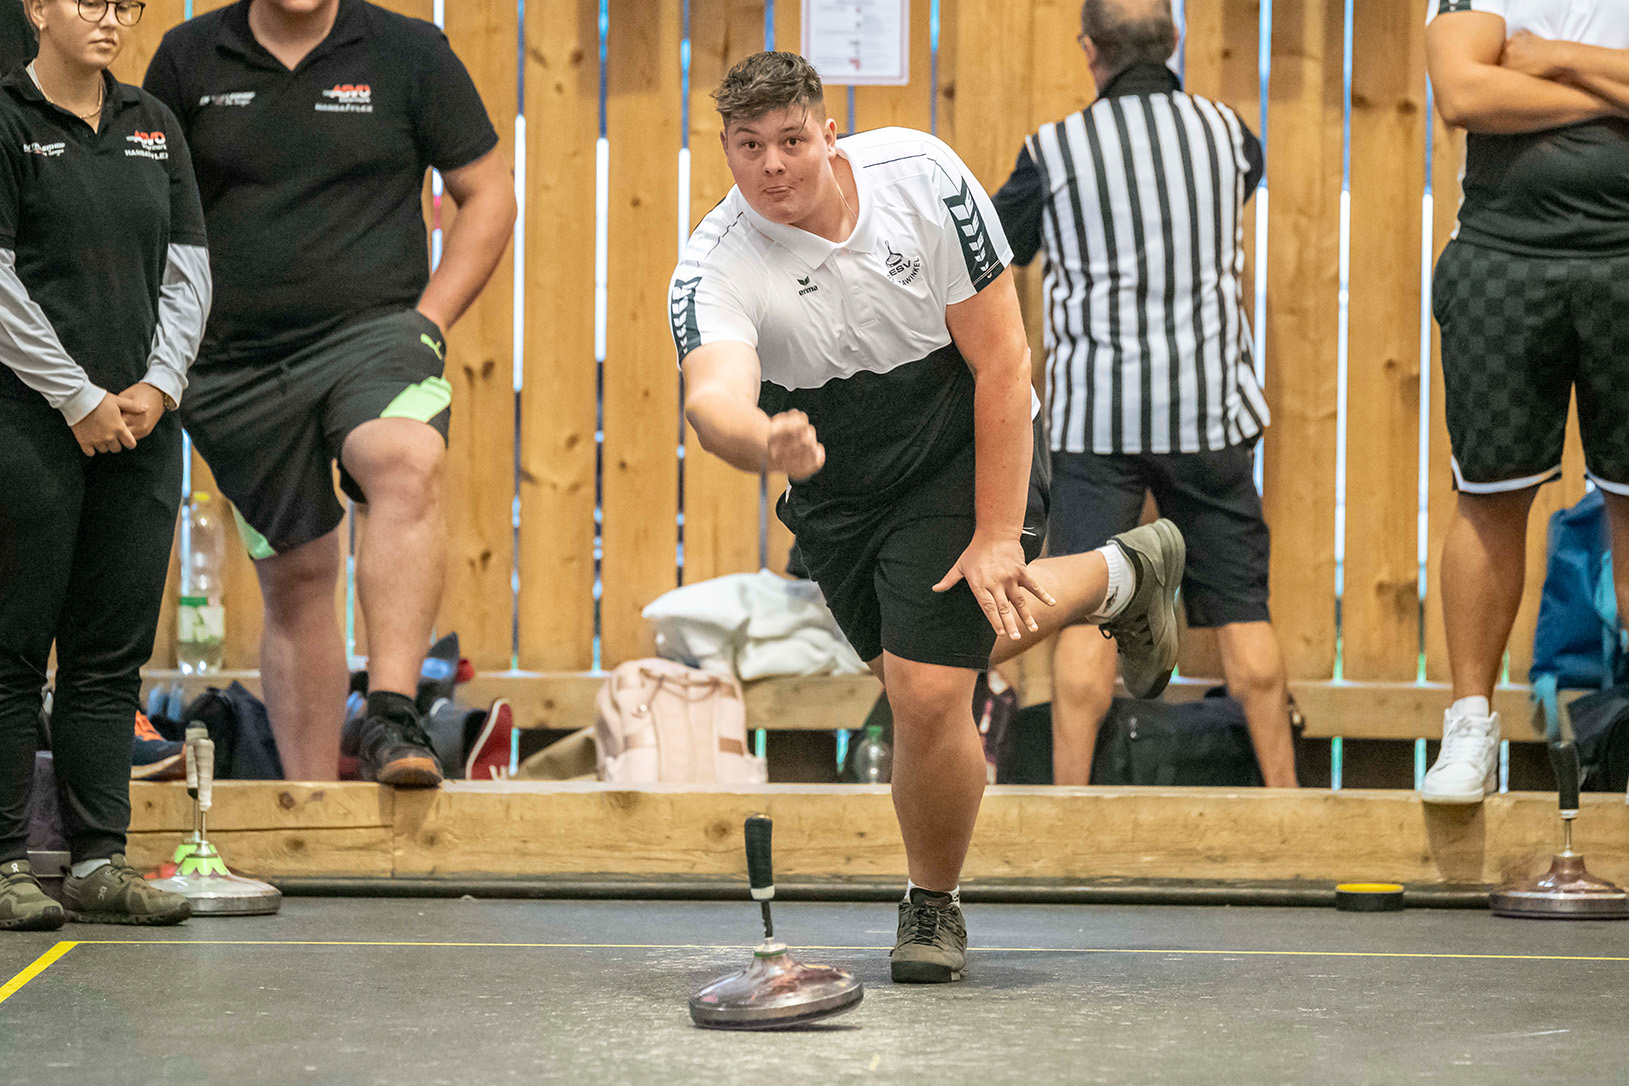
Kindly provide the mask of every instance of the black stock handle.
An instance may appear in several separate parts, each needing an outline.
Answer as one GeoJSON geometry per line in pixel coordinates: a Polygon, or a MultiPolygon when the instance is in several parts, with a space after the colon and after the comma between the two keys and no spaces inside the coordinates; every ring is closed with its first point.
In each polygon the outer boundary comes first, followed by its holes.
{"type": "Polygon", "coordinates": [[[1580,764],[1575,745],[1570,740],[1548,744],[1550,759],[1557,779],[1560,810],[1564,812],[1577,812],[1580,804],[1580,764]]]}
{"type": "Polygon", "coordinates": [[[772,819],[763,815],[754,815],[747,818],[745,824],[745,841],[749,878],[754,898],[762,900],[773,897],[774,887],[772,856],[772,819]]]}

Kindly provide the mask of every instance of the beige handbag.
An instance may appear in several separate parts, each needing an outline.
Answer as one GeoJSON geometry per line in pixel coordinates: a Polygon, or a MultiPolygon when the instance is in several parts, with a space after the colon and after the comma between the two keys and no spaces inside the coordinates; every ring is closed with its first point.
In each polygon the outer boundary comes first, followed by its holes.
{"type": "Polygon", "coordinates": [[[719,784],[766,784],[767,763],[748,752],[742,687],[736,680],[652,657],[618,665],[597,694],[595,732],[598,748],[599,779],[620,784],[678,783],[719,784]]]}

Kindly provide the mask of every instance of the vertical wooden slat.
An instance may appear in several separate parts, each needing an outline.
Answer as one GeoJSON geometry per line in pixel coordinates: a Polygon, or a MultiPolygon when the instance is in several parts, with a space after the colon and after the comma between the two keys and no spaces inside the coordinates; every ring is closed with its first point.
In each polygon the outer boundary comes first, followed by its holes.
{"type": "MultiPolygon", "coordinates": [[[[124,43],[119,57],[111,69],[115,78],[124,83],[140,85],[153,55],[166,32],[183,21],[184,0],[148,0],[142,19],[137,25],[124,31],[124,43]]],[[[24,0],[10,0],[19,3],[24,0]]]]}
{"type": "Polygon", "coordinates": [[[599,115],[598,8],[596,0],[529,0],[526,9],[526,73],[527,161],[525,370],[521,404],[519,659],[522,667],[540,669],[588,669],[593,660],[596,373],[594,333],[595,175],[599,115]]]}
{"type": "MultiPolygon", "coordinates": [[[[930,0],[911,0],[909,32],[909,83],[902,86],[863,86],[855,89],[855,117],[863,131],[893,125],[926,131],[930,125],[931,101],[934,90],[931,77],[930,0]]],[[[841,96],[846,99],[846,87],[841,96]]]]}
{"type": "Polygon", "coordinates": [[[1424,23],[1408,5],[1360,4],[1355,8],[1350,162],[1350,296],[1347,437],[1346,539],[1342,631],[1344,677],[1357,680],[1412,680],[1418,672],[1419,632],[1418,537],[1418,462],[1420,323],[1419,261],[1425,137],[1424,23]]]}
{"type": "MultiPolygon", "coordinates": [[[[515,474],[513,364],[513,250],[506,253],[481,295],[449,335],[445,374],[454,389],[445,482],[449,548],[446,585],[438,629],[459,631],[461,651],[479,669],[509,668],[512,659],[514,600],[511,584],[515,474]]],[[[446,5],[445,28],[449,41],[472,75],[501,141],[497,153],[513,164],[517,102],[518,6],[493,0],[466,2],[446,5]]],[[[443,201],[443,229],[450,227],[457,216],[450,198],[443,201]]]]}
{"type": "Polygon", "coordinates": [[[938,42],[936,100],[936,135],[952,147],[956,146],[955,134],[954,100],[956,89],[956,59],[960,0],[940,0],[939,37],[938,42]]]}
{"type": "MultiPolygon", "coordinates": [[[[692,230],[728,192],[733,182],[720,145],[721,121],[711,95],[727,70],[744,58],[764,49],[764,0],[691,0],[691,44],[689,141],[691,196],[689,214],[692,230]]],[[[730,573],[754,571],[759,567],[760,514],[759,477],[740,471],[706,452],[687,425],[684,471],[684,581],[691,583],[730,573]]]]}
{"type": "Polygon", "coordinates": [[[1335,655],[1334,562],[1334,474],[1338,313],[1338,234],[1343,98],[1341,59],[1343,8],[1339,0],[1280,0],[1273,9],[1268,159],[1270,188],[1266,395],[1274,418],[1266,438],[1265,512],[1274,532],[1271,591],[1277,629],[1292,678],[1326,679],[1332,676],[1335,655]]]}
{"type": "Polygon", "coordinates": [[[679,149],[679,0],[616,0],[611,11],[608,47],[608,137],[610,142],[609,313],[604,399],[602,659],[607,666],[651,652],[651,636],[639,610],[676,583],[677,452],[679,375],[673,360],[665,294],[677,253],[677,153],[679,149]]]}
{"type": "MultiPolygon", "coordinates": [[[[1252,131],[1259,128],[1260,95],[1259,70],[1259,11],[1255,0],[1223,0],[1185,5],[1184,52],[1185,90],[1229,105],[1252,131]]],[[[1193,677],[1221,677],[1220,653],[1214,629],[1183,629],[1178,668],[1183,675],[1193,677]]],[[[1246,203],[1241,218],[1245,266],[1241,283],[1241,309],[1253,323],[1254,285],[1255,200],[1246,203]]]]}
{"type": "Polygon", "coordinates": [[[957,25],[955,56],[955,150],[987,190],[994,190],[1009,174],[1018,149],[1028,132],[1030,119],[1025,107],[1014,108],[1014,103],[1029,103],[1034,47],[1032,14],[1028,5],[997,0],[959,0],[955,14],[957,25]]]}

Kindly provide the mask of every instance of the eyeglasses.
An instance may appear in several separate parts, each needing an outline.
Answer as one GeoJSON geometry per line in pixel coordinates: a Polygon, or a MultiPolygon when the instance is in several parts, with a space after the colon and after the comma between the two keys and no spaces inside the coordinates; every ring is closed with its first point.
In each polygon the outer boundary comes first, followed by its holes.
{"type": "Polygon", "coordinates": [[[98,23],[102,21],[110,8],[114,11],[117,22],[122,25],[128,27],[136,25],[142,18],[146,4],[140,0],[77,0],[78,15],[87,22],[98,23]]]}

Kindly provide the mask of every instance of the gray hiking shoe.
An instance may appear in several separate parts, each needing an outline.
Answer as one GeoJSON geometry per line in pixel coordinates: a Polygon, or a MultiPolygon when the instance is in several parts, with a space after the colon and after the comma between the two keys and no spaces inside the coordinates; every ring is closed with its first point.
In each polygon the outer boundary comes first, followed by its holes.
{"type": "Polygon", "coordinates": [[[114,854],[108,863],[83,878],[76,878],[70,873],[64,885],[64,903],[69,919],[79,923],[90,923],[161,926],[179,924],[191,916],[190,902],[182,895],[158,889],[127,864],[124,854],[114,854]]]}
{"type": "Polygon", "coordinates": [[[1104,635],[1116,639],[1124,682],[1130,695],[1137,698],[1155,698],[1165,689],[1177,660],[1179,638],[1174,599],[1182,581],[1185,564],[1185,541],[1173,522],[1163,518],[1113,537],[1111,541],[1123,551],[1136,571],[1137,581],[1132,598],[1118,617],[1101,625],[1104,635]]]}
{"type": "Polygon", "coordinates": [[[897,983],[944,983],[959,980],[965,968],[967,939],[964,919],[960,909],[949,894],[939,893],[917,887],[911,890],[909,900],[900,903],[896,945],[891,955],[891,979],[897,983]]]}
{"type": "Polygon", "coordinates": [[[0,864],[0,930],[47,931],[61,929],[67,917],[61,906],[45,894],[33,872],[30,862],[25,859],[0,864]]]}

